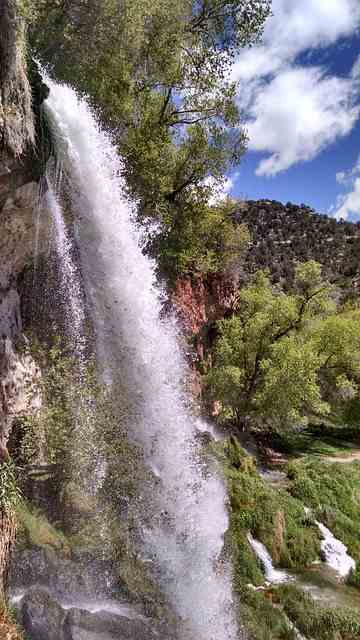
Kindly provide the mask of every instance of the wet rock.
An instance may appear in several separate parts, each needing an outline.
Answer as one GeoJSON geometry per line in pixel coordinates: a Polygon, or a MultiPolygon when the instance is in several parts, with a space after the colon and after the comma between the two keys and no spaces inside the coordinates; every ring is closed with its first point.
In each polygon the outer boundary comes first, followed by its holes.
{"type": "Polygon", "coordinates": [[[68,613],[64,626],[64,640],[150,640],[156,637],[146,622],[141,619],[133,619],[113,614],[106,611],[102,611],[95,613],[91,613],[87,611],[78,609],[71,609],[68,613]]]}
{"type": "Polygon", "coordinates": [[[49,588],[54,595],[61,599],[71,599],[75,597],[89,597],[92,593],[100,592],[109,596],[113,594],[112,587],[113,581],[110,574],[109,568],[106,563],[94,560],[89,562],[87,558],[78,557],[71,560],[60,556],[49,549],[33,548],[15,552],[11,570],[10,585],[12,590],[21,589],[27,589],[34,584],[49,588]]]}
{"type": "Polygon", "coordinates": [[[78,532],[85,521],[92,517],[96,510],[97,504],[95,498],[84,493],[84,491],[73,482],[68,482],[62,489],[60,497],[60,504],[63,515],[63,521],[66,528],[66,532],[73,533],[78,532]]]}
{"type": "Polygon", "coordinates": [[[63,609],[51,596],[47,590],[36,587],[27,592],[22,600],[21,613],[21,622],[26,632],[31,640],[65,640],[64,629],[63,629],[66,613],[63,609]]]}
{"type": "Polygon", "coordinates": [[[39,202],[39,187],[37,183],[29,181],[21,186],[13,189],[0,207],[0,287],[5,289],[34,257],[35,242],[39,253],[44,253],[48,252],[51,220],[49,214],[44,205],[39,202]]]}
{"type": "Polygon", "coordinates": [[[22,351],[16,348],[11,338],[7,337],[0,338],[0,437],[5,443],[8,438],[10,429],[15,418],[19,416],[35,414],[41,408],[41,401],[40,382],[41,376],[40,371],[30,354],[22,351]]]}

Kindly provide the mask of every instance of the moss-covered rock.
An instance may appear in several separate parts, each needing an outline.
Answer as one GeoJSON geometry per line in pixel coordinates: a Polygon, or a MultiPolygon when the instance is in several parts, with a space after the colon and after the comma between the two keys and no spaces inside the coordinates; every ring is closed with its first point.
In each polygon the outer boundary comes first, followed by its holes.
{"type": "Polygon", "coordinates": [[[63,521],[67,533],[78,533],[86,524],[89,518],[94,518],[97,508],[97,503],[96,499],[88,494],[86,494],[84,490],[74,482],[68,482],[63,487],[60,493],[60,507],[63,521]]]}
{"type": "MultiPolygon", "coordinates": [[[[259,475],[254,460],[243,451],[233,437],[224,446],[223,458],[230,496],[231,532],[235,553],[239,558],[237,565],[240,569],[243,562],[242,556],[245,552],[246,564],[249,557],[246,535],[249,531],[269,549],[275,564],[285,568],[295,569],[304,567],[319,558],[320,548],[320,539],[318,529],[312,520],[306,516],[302,501],[290,495],[286,489],[272,487],[259,475]]],[[[248,574],[257,575],[253,562],[248,574]]],[[[244,570],[239,569],[244,576],[244,570]]]]}
{"type": "Polygon", "coordinates": [[[69,557],[71,554],[70,546],[64,534],[53,526],[42,513],[31,509],[26,503],[22,503],[17,509],[19,525],[19,534],[21,546],[32,546],[52,549],[57,553],[64,557],[69,557]]]}

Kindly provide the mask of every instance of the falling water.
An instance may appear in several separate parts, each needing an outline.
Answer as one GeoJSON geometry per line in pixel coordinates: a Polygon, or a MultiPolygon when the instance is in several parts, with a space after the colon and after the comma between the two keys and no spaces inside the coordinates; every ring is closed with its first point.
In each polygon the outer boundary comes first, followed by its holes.
{"type": "Polygon", "coordinates": [[[68,339],[70,337],[73,350],[78,359],[78,363],[81,367],[84,355],[85,339],[85,317],[82,292],[80,278],[76,265],[72,257],[72,244],[65,223],[62,209],[55,192],[55,187],[49,175],[47,176],[49,187],[46,196],[46,203],[52,217],[54,230],[54,244],[60,279],[60,296],[62,300],[66,300],[67,306],[65,313],[65,319],[68,339]]]}
{"type": "MultiPolygon", "coordinates": [[[[195,443],[196,421],[187,407],[188,401],[183,389],[186,372],[174,320],[160,321],[160,293],[155,286],[153,264],[141,253],[139,236],[132,220],[132,208],[124,196],[124,186],[120,177],[123,166],[108,135],[101,130],[86,102],[79,99],[71,89],[48,81],[51,90],[48,102],[48,110],[57,142],[57,152],[61,157],[73,185],[73,207],[77,217],[77,238],[81,255],[81,266],[87,296],[97,337],[97,352],[109,381],[119,376],[126,378],[131,408],[129,424],[130,435],[141,446],[149,468],[157,470],[156,495],[151,497],[151,505],[144,517],[141,533],[142,552],[181,622],[180,637],[185,640],[233,640],[239,637],[233,617],[232,591],[228,565],[222,556],[224,534],[228,525],[225,487],[218,475],[200,456],[195,443]]],[[[145,502],[148,495],[144,486],[145,502]]]]}
{"type": "Polygon", "coordinates": [[[321,545],[321,549],[327,564],[339,574],[344,579],[350,572],[352,570],[356,568],[356,564],[354,560],[347,552],[347,548],[341,541],[336,538],[326,526],[319,522],[315,521],[320,531],[323,538],[321,545]]]}
{"type": "Polygon", "coordinates": [[[291,581],[292,577],[284,571],[275,569],[273,565],[272,559],[267,549],[261,542],[257,540],[249,532],[248,537],[248,541],[254,552],[259,559],[264,569],[266,580],[270,583],[274,584],[278,584],[291,581]]]}

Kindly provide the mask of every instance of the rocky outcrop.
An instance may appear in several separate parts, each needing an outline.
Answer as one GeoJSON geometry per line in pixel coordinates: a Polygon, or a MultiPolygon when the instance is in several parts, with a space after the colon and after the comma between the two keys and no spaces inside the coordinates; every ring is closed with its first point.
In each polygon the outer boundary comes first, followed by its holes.
{"type": "Polygon", "coordinates": [[[26,70],[24,26],[17,13],[17,5],[16,0],[2,0],[1,7],[0,24],[0,147],[6,155],[2,159],[2,174],[7,169],[9,173],[16,163],[16,159],[21,157],[27,149],[27,147],[35,142],[35,131],[34,116],[32,106],[32,94],[26,70]]]}
{"type": "Polygon", "coordinates": [[[196,365],[200,363],[204,366],[210,366],[209,355],[209,350],[216,335],[216,321],[231,314],[235,302],[236,286],[234,281],[223,274],[210,274],[206,276],[192,277],[188,276],[180,278],[176,281],[172,294],[171,301],[181,323],[183,332],[192,342],[193,349],[191,354],[192,358],[191,363],[189,385],[193,397],[200,397],[202,389],[200,374],[196,365]]]}
{"type": "MultiPolygon", "coordinates": [[[[16,417],[28,415],[38,410],[41,402],[39,387],[40,372],[29,353],[26,339],[22,333],[19,297],[16,286],[17,276],[24,268],[34,251],[35,242],[40,243],[43,234],[35,232],[38,217],[34,215],[38,200],[38,181],[40,173],[40,164],[37,157],[36,146],[37,117],[39,105],[34,109],[32,90],[28,78],[25,57],[24,26],[17,12],[17,0],[2,0],[0,14],[0,452],[0,465],[9,458],[6,445],[13,422],[16,417]]],[[[10,557],[15,538],[16,522],[12,510],[0,503],[0,599],[5,598],[10,557]]],[[[6,637],[12,637],[11,623],[6,623],[6,637]]],[[[37,103],[41,98],[41,92],[37,87],[37,103]]]]}
{"type": "Polygon", "coordinates": [[[207,344],[215,330],[216,321],[230,314],[234,306],[236,289],[235,283],[222,274],[211,274],[207,276],[193,278],[189,276],[177,279],[172,295],[172,302],[182,325],[185,335],[190,336],[193,340],[197,355],[200,360],[204,359],[207,344]]]}
{"type": "Polygon", "coordinates": [[[11,188],[11,176],[7,197],[0,211],[0,439],[6,443],[14,418],[31,414],[39,409],[41,401],[39,387],[40,372],[28,352],[26,339],[22,334],[22,328],[19,297],[16,287],[16,278],[34,254],[36,247],[44,246],[46,225],[41,225],[36,230],[36,221],[40,215],[45,220],[46,212],[37,209],[38,197],[38,185],[32,181],[19,187],[11,188]]]}
{"type": "Polygon", "coordinates": [[[26,68],[23,24],[16,12],[16,0],[2,0],[0,19],[0,442],[6,444],[13,420],[18,416],[23,416],[38,410],[40,403],[39,384],[39,371],[28,352],[26,340],[22,334],[19,297],[16,287],[17,277],[42,244],[46,225],[37,223],[46,216],[38,207],[38,194],[39,164],[35,147],[37,116],[42,95],[37,77],[36,98],[34,102],[26,68]]]}
{"type": "Polygon", "coordinates": [[[34,586],[22,599],[20,603],[18,616],[30,640],[134,640],[151,640],[159,636],[153,624],[135,611],[131,611],[129,607],[122,607],[120,602],[117,608],[114,602],[111,611],[106,610],[106,603],[103,604],[104,609],[94,603],[96,611],[73,607],[64,608],[52,597],[46,589],[34,586]],[[127,616],[122,612],[126,610],[127,616]]]}
{"type": "Polygon", "coordinates": [[[63,626],[66,614],[62,608],[50,595],[45,589],[38,588],[28,592],[24,597],[21,609],[21,621],[23,626],[29,637],[38,640],[65,640],[63,626]]]}
{"type": "MultiPolygon", "coordinates": [[[[20,312],[20,301],[15,282],[16,275],[25,264],[30,252],[30,244],[27,240],[26,233],[30,241],[31,234],[25,223],[16,227],[15,218],[11,222],[18,230],[17,234],[11,234],[0,213],[0,308],[0,441],[6,444],[13,421],[16,417],[32,414],[40,408],[41,401],[39,383],[41,373],[29,353],[26,337],[22,335],[22,328],[20,312]],[[8,240],[7,245],[4,238],[8,240]]],[[[24,217],[28,210],[24,209],[24,217]]],[[[21,209],[17,209],[18,215],[21,209]]]]}
{"type": "Polygon", "coordinates": [[[115,586],[115,576],[111,574],[112,568],[109,562],[102,559],[93,558],[90,564],[86,555],[76,554],[71,558],[63,557],[48,546],[43,548],[33,546],[24,550],[16,549],[10,577],[10,587],[13,592],[24,590],[29,591],[37,585],[48,589],[57,599],[89,599],[90,594],[100,593],[110,597],[114,591],[118,592],[115,586]]]}
{"type": "Polygon", "coordinates": [[[223,317],[232,309],[235,301],[235,286],[233,281],[220,274],[209,274],[211,275],[196,278],[186,277],[180,278],[176,281],[172,297],[173,302],[177,309],[178,314],[183,324],[186,333],[194,336],[200,333],[204,326],[213,324],[215,321],[223,317]]]}

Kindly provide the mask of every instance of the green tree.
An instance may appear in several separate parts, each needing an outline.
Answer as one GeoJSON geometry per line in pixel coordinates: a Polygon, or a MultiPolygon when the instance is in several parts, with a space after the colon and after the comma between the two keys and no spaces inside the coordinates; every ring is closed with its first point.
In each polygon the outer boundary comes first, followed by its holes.
{"type": "MultiPolygon", "coordinates": [[[[188,227],[193,226],[195,217],[204,218],[204,225],[200,221],[197,227],[209,226],[216,216],[220,218],[219,207],[212,216],[208,205],[211,188],[205,186],[204,180],[211,175],[213,187],[221,184],[227,171],[240,160],[246,146],[246,137],[235,100],[236,88],[229,75],[232,62],[240,47],[251,45],[258,39],[270,10],[270,0],[176,0],[75,0],[33,0],[29,21],[30,43],[40,59],[50,66],[58,79],[65,80],[87,94],[101,113],[105,123],[115,131],[118,145],[124,161],[124,172],[131,194],[137,198],[140,221],[157,221],[161,226],[161,233],[155,235],[149,243],[149,249],[161,258],[166,249],[163,241],[184,223],[188,227]]],[[[173,266],[165,259],[166,267],[176,273],[180,267],[192,269],[195,263],[176,254],[173,266]]],[[[186,245],[177,241],[180,254],[186,252],[186,245]]],[[[190,254],[198,252],[195,246],[190,248],[190,254]]],[[[227,221],[224,213],[219,226],[227,221]]]]}
{"type": "Polygon", "coordinates": [[[260,271],[255,276],[254,281],[239,292],[236,315],[219,323],[219,335],[214,352],[214,366],[206,378],[210,398],[222,401],[223,416],[245,426],[249,422],[255,425],[283,428],[303,423],[312,415],[325,416],[332,412],[344,410],[348,402],[358,398],[360,375],[360,313],[358,309],[336,309],[333,288],[321,278],[321,266],[313,261],[297,266],[294,288],[288,295],[272,287],[266,273],[260,271]]]}

